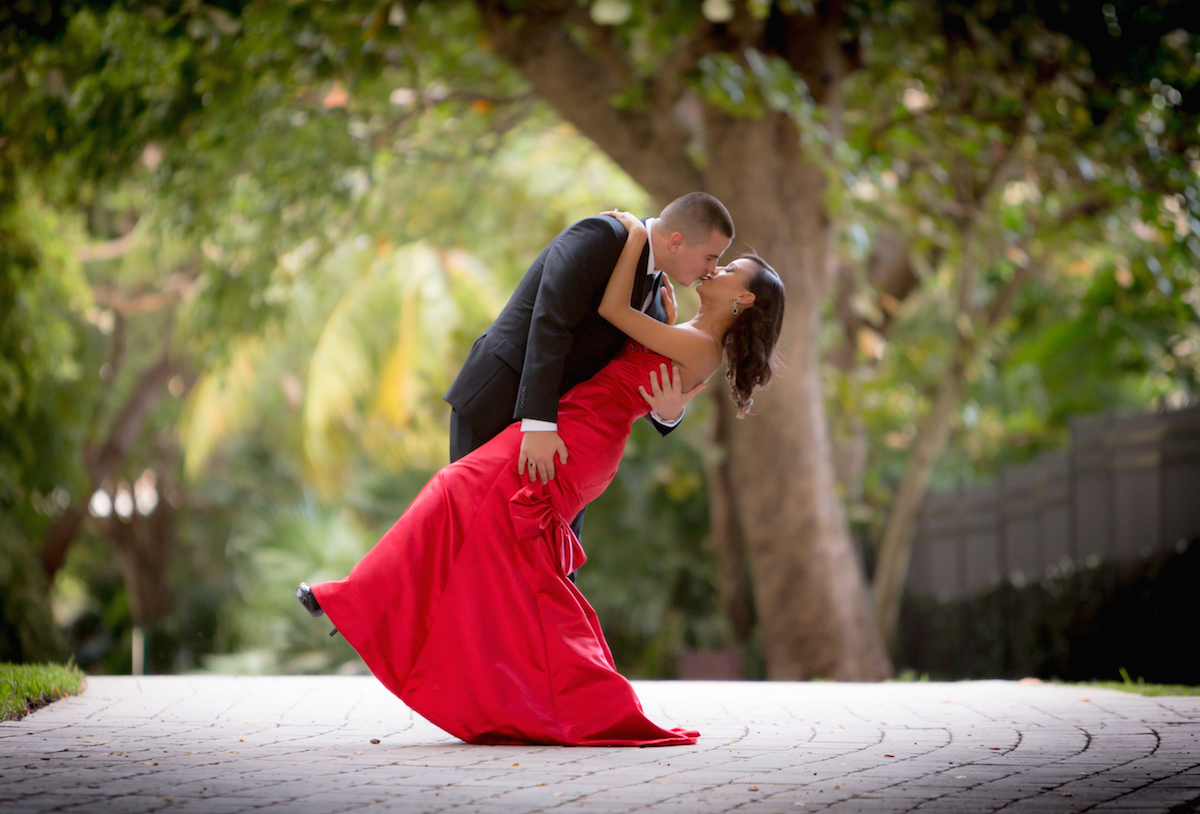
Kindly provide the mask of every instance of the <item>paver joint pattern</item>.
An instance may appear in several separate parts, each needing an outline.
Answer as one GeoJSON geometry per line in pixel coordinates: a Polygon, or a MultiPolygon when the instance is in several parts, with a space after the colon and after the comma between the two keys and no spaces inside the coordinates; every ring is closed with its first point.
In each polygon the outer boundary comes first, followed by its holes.
{"type": "Polygon", "coordinates": [[[1006,682],[878,684],[707,682],[635,682],[649,717],[664,725],[695,727],[704,735],[696,746],[642,749],[468,746],[423,721],[369,677],[91,677],[87,691],[17,721],[0,724],[0,810],[10,814],[117,812],[456,812],[736,812],[760,814],[819,811],[876,814],[908,812],[1191,812],[1200,810],[1200,698],[1149,698],[1106,690],[1006,682]]]}

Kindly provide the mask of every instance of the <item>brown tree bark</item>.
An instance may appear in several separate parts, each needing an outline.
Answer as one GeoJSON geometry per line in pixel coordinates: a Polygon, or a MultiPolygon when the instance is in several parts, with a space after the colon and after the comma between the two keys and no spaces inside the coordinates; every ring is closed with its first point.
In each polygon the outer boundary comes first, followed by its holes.
{"type": "Polygon", "coordinates": [[[169,615],[175,605],[166,572],[168,564],[173,522],[173,511],[166,499],[160,499],[154,511],[147,517],[136,512],[126,521],[114,513],[110,519],[107,537],[114,546],[125,583],[130,605],[130,614],[135,625],[147,627],[169,615]]]}
{"type": "MultiPolygon", "coordinates": [[[[731,419],[724,465],[728,468],[729,498],[736,508],[753,578],[756,609],[769,679],[829,678],[847,680],[872,680],[888,676],[890,668],[869,616],[865,587],[836,485],[832,449],[821,381],[819,335],[827,278],[827,227],[819,200],[824,176],[813,166],[799,164],[793,173],[778,165],[781,198],[791,203],[767,213],[762,188],[749,195],[715,182],[709,188],[728,203],[743,227],[741,234],[779,269],[788,289],[787,319],[779,347],[783,365],[770,388],[757,395],[752,415],[744,420],[731,419]]],[[[726,411],[725,393],[717,393],[726,411]]]]}
{"type": "MultiPolygon", "coordinates": [[[[800,135],[790,118],[773,112],[758,118],[734,118],[688,95],[684,77],[707,51],[740,53],[749,46],[786,58],[805,79],[819,103],[836,102],[836,83],[848,71],[853,54],[839,39],[841,3],[821,2],[815,15],[773,13],[768,20],[755,20],[740,2],[734,19],[724,26],[702,23],[679,40],[656,77],[636,80],[611,30],[597,26],[570,4],[525,2],[518,12],[498,0],[477,0],[493,48],[527,78],[537,93],[632,176],[661,204],[697,188],[709,191],[726,203],[739,227],[736,249],[752,247],[778,268],[789,294],[780,349],[784,362],[771,388],[758,395],[753,416],[745,420],[719,418],[718,436],[726,439],[725,459],[710,474],[714,543],[722,562],[748,563],[768,677],[778,679],[821,677],[848,680],[878,680],[890,674],[890,665],[870,615],[864,582],[837,491],[821,382],[818,335],[829,275],[829,225],[821,198],[825,176],[801,154],[800,135]],[[609,101],[628,81],[641,82],[645,108],[618,111],[609,101]],[[705,155],[703,167],[693,164],[687,152],[699,132],[705,155]],[[690,122],[678,114],[688,108],[704,111],[690,122]]],[[[737,603],[737,585],[725,590],[730,602],[737,603]]]]}
{"type": "Polygon", "coordinates": [[[711,427],[710,441],[722,453],[709,463],[706,471],[708,488],[713,549],[717,565],[716,579],[722,609],[731,624],[738,642],[744,645],[751,640],[757,619],[754,604],[753,578],[751,573],[742,530],[743,525],[733,498],[735,491],[731,469],[726,454],[732,441],[736,414],[728,400],[722,395],[713,399],[715,414],[711,427]]]}
{"type": "Polygon", "coordinates": [[[876,237],[871,256],[867,259],[865,281],[873,295],[874,305],[879,314],[878,319],[872,320],[856,312],[852,301],[860,289],[853,264],[844,263],[839,265],[835,295],[835,309],[842,332],[842,342],[831,351],[830,361],[846,372],[855,365],[860,330],[869,329],[886,339],[901,304],[918,288],[920,281],[912,267],[909,257],[912,242],[893,225],[876,237]]]}
{"type": "Polygon", "coordinates": [[[1001,322],[1028,276],[1028,265],[1020,267],[988,306],[975,306],[981,237],[987,206],[1009,180],[1019,176],[1022,164],[1019,145],[1026,126],[1022,121],[1012,135],[1008,152],[995,164],[978,194],[970,180],[975,174],[964,158],[956,164],[957,203],[962,212],[959,277],[956,283],[952,356],[941,378],[929,412],[920,423],[911,454],[879,544],[874,583],[874,616],[880,635],[890,650],[894,644],[902,599],[919,514],[936,461],[944,451],[951,433],[953,417],[962,400],[967,371],[984,339],[1001,322]]]}
{"type": "Polygon", "coordinates": [[[143,428],[146,415],[166,390],[168,381],[177,371],[177,367],[165,353],[159,361],[144,372],[112,424],[102,444],[84,449],[85,465],[89,476],[90,488],[78,505],[62,515],[51,525],[41,543],[39,557],[51,583],[64,562],[70,546],[78,535],[86,518],[88,501],[95,490],[125,461],[130,449],[143,428]]]}
{"type": "MultiPolygon", "coordinates": [[[[921,423],[879,546],[874,585],[875,617],[882,638],[889,649],[894,645],[902,597],[920,510],[934,466],[946,447],[953,428],[953,418],[962,401],[968,367],[975,359],[979,347],[1007,315],[1016,296],[1028,278],[1029,267],[1020,267],[986,307],[970,308],[966,297],[960,295],[957,322],[972,327],[969,331],[957,330],[952,359],[940,380],[931,408],[921,423]]],[[[964,284],[974,279],[976,267],[972,261],[966,261],[963,272],[964,284]]]]}
{"type": "MultiPolygon", "coordinates": [[[[830,352],[826,361],[845,373],[878,363],[878,359],[862,359],[859,354],[860,338],[866,331],[875,335],[880,342],[886,342],[899,310],[910,295],[919,288],[920,281],[910,262],[911,241],[896,226],[884,230],[876,237],[871,255],[866,262],[864,281],[856,279],[856,266],[843,262],[838,265],[833,295],[835,310],[843,338],[830,352]],[[871,293],[875,314],[870,318],[855,310],[854,301],[863,289],[871,293]]],[[[834,460],[839,485],[848,502],[861,499],[868,458],[869,441],[865,422],[857,415],[840,416],[834,415],[832,425],[834,460]]]]}
{"type": "MultiPolygon", "coordinates": [[[[894,646],[902,595],[907,575],[918,517],[935,463],[945,450],[953,425],[953,416],[960,403],[965,381],[965,369],[962,358],[957,355],[941,380],[931,408],[921,423],[894,503],[891,508],[883,536],[879,544],[874,583],[876,624],[889,650],[894,646]]],[[[956,353],[961,354],[965,349],[960,346],[956,353]]]]}

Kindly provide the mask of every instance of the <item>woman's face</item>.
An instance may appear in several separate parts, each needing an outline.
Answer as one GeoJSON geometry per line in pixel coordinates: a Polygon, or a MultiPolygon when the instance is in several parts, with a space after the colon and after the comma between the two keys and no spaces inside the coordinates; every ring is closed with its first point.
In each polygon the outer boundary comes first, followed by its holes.
{"type": "Polygon", "coordinates": [[[750,259],[740,258],[727,265],[716,269],[714,273],[701,277],[697,290],[702,297],[733,299],[749,293],[749,285],[754,272],[754,264],[750,259]]]}

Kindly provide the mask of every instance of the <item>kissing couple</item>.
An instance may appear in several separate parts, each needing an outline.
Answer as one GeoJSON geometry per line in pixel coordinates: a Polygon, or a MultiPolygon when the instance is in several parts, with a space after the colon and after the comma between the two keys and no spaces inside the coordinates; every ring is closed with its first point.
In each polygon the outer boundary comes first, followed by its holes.
{"type": "Polygon", "coordinates": [[[415,712],[466,743],[637,746],[694,744],[699,732],[661,728],[646,718],[631,683],[618,673],[595,613],[572,579],[586,557],[579,541],[584,509],[615,477],[633,422],[646,416],[664,436],[681,420],[686,405],[724,361],[730,391],[740,418],[748,412],[755,389],[768,383],[784,311],[784,288],[777,273],[762,259],[750,253],[718,267],[735,234],[731,217],[716,197],[697,191],[674,200],[656,218],[640,219],[618,210],[583,219],[559,234],[534,262],[491,327],[479,337],[445,399],[451,404],[451,464],[437,472],[400,518],[344,579],[299,587],[295,595],[313,616],[326,614],[379,680],[415,712]],[[693,320],[677,325],[673,283],[688,286],[698,282],[699,308],[693,320]]]}

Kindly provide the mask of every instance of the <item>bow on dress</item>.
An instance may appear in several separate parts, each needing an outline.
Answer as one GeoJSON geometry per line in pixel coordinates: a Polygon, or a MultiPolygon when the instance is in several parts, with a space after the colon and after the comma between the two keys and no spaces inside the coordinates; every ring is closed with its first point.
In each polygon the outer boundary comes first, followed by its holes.
{"type": "Polygon", "coordinates": [[[551,492],[548,486],[538,482],[522,487],[510,500],[510,513],[518,540],[523,541],[541,537],[548,546],[562,576],[566,576],[583,565],[586,560],[586,556],[578,539],[568,523],[554,506],[551,492]]]}

